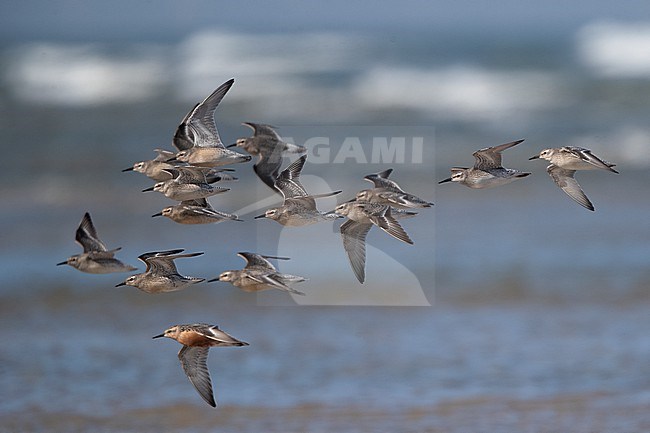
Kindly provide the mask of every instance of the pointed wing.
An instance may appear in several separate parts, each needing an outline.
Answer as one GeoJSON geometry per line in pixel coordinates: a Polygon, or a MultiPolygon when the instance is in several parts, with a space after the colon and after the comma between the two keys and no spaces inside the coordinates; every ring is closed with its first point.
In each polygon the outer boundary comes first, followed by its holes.
{"type": "Polygon", "coordinates": [[[254,170],[258,177],[268,186],[277,192],[282,193],[275,185],[278,178],[282,161],[280,157],[279,153],[273,152],[270,156],[262,155],[258,162],[253,167],[254,170]]]}
{"type": "Polygon", "coordinates": [[[246,346],[249,344],[235,338],[223,331],[216,325],[208,325],[208,331],[204,335],[211,340],[217,343],[216,346],[246,346]]]}
{"type": "Polygon", "coordinates": [[[277,270],[272,264],[272,263],[266,259],[269,258],[284,260],[289,260],[289,258],[284,257],[266,256],[258,254],[247,252],[238,252],[237,255],[243,258],[247,263],[245,268],[257,267],[261,267],[273,271],[277,270]]]}
{"type": "Polygon", "coordinates": [[[86,211],[76,231],[75,236],[76,241],[83,247],[84,253],[93,252],[100,252],[107,251],[107,249],[103,243],[99,238],[91,219],[90,214],[86,211]]]}
{"type": "Polygon", "coordinates": [[[206,216],[206,217],[223,219],[236,220],[241,221],[236,214],[231,214],[213,209],[210,205],[202,207],[193,205],[185,205],[184,211],[194,215],[206,216]]]}
{"type": "Polygon", "coordinates": [[[180,151],[188,149],[194,146],[194,137],[188,127],[188,122],[190,118],[200,103],[197,103],[185,116],[177,128],[174,135],[172,142],[173,146],[180,151]]]}
{"type": "Polygon", "coordinates": [[[561,188],[565,193],[580,205],[594,212],[594,207],[583,191],[574,177],[576,171],[561,168],[552,164],[547,167],[547,171],[557,186],[561,188]]]}
{"type": "Polygon", "coordinates": [[[178,254],[176,253],[183,252],[182,248],[176,250],[172,250],[160,252],[147,253],[140,256],[138,258],[146,263],[147,267],[146,271],[149,272],[160,275],[178,274],[178,272],[173,259],[199,256],[203,254],[203,252],[198,253],[178,254]]]}
{"type": "Polygon", "coordinates": [[[185,346],[177,353],[183,369],[188,378],[202,398],[212,407],[216,407],[216,403],[214,399],[210,375],[207,366],[208,347],[194,347],[185,346]]]}
{"type": "Polygon", "coordinates": [[[403,191],[396,182],[388,179],[389,175],[390,175],[394,169],[390,168],[381,172],[370,174],[365,176],[364,179],[374,184],[375,188],[383,188],[394,191],[399,192],[403,192],[403,191]]]}
{"type": "Polygon", "coordinates": [[[285,198],[283,205],[289,207],[298,212],[302,209],[310,211],[317,211],[316,203],[315,199],[320,198],[328,197],[336,195],[343,191],[334,191],[332,192],[324,193],[320,194],[289,198],[285,198]]]}
{"type": "Polygon", "coordinates": [[[254,132],[254,136],[260,136],[271,137],[281,142],[281,138],[277,132],[275,131],[276,127],[266,124],[260,124],[249,122],[244,122],[241,124],[251,128],[254,132]]]}
{"type": "Polygon", "coordinates": [[[196,184],[201,183],[207,183],[206,176],[207,170],[203,168],[197,167],[188,166],[184,167],[177,167],[173,169],[166,169],[164,170],[172,174],[176,182],[185,184],[192,183],[196,184]]]}
{"type": "Polygon", "coordinates": [[[219,136],[214,117],[215,110],[234,82],[233,78],[220,86],[202,102],[197,105],[187,120],[187,127],[193,138],[194,146],[220,147],[225,148],[219,136]]]}
{"type": "Polygon", "coordinates": [[[306,161],[306,156],[305,154],[291,164],[279,174],[274,184],[275,188],[281,192],[285,199],[297,197],[301,197],[309,195],[299,181],[300,174],[306,161]]]}
{"type": "Polygon", "coordinates": [[[369,231],[373,225],[369,223],[361,223],[348,219],[341,225],[340,229],[343,241],[343,245],[348,257],[350,264],[355,275],[359,282],[362,283],[365,281],[366,243],[366,238],[369,231]]]}
{"type": "Polygon", "coordinates": [[[603,169],[617,173],[619,172],[612,168],[615,164],[610,163],[601,159],[593,154],[591,150],[583,148],[570,146],[566,146],[562,148],[562,151],[567,151],[579,158],[583,161],[588,163],[598,168],[603,169]]]}
{"type": "Polygon", "coordinates": [[[390,206],[386,206],[385,210],[382,213],[369,216],[372,222],[388,234],[401,241],[409,244],[413,244],[413,242],[408,235],[395,218],[392,217],[390,206]]]}
{"type": "Polygon", "coordinates": [[[279,274],[267,274],[263,275],[257,275],[256,278],[261,282],[271,287],[285,291],[291,293],[300,295],[304,295],[304,293],[292,288],[292,287],[286,285],[286,284],[276,277],[279,274]]]}
{"type": "Polygon", "coordinates": [[[290,198],[286,198],[283,205],[289,206],[295,208],[301,208],[309,210],[316,210],[316,204],[315,200],[313,196],[306,196],[302,197],[296,197],[290,198]]]}
{"type": "Polygon", "coordinates": [[[408,208],[430,207],[432,203],[430,203],[412,194],[388,190],[383,188],[375,193],[382,203],[408,208]]]}
{"type": "Polygon", "coordinates": [[[498,168],[502,167],[502,159],[501,152],[518,144],[525,140],[518,140],[492,147],[481,149],[473,153],[476,160],[474,166],[475,169],[485,170],[490,169],[498,168]]]}
{"type": "Polygon", "coordinates": [[[164,257],[160,257],[154,256],[146,259],[145,262],[147,265],[147,271],[157,275],[167,275],[178,274],[177,269],[173,260],[177,256],[164,257]]]}

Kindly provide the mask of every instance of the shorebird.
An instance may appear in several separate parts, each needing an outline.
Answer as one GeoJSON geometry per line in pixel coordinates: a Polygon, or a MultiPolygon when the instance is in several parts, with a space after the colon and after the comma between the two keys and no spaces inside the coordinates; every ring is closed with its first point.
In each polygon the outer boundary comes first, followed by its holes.
{"type": "Polygon", "coordinates": [[[210,347],[219,347],[248,346],[248,343],[239,340],[220,330],[218,326],[202,323],[192,324],[175,325],[167,329],[161,334],[154,336],[153,339],[164,337],[173,339],[183,345],[178,354],[181,365],[186,375],[201,397],[212,407],[216,407],[211,380],[207,364],[207,359],[210,347]]]}
{"type": "Polygon", "coordinates": [[[255,219],[264,218],[275,220],[281,225],[293,227],[302,226],[335,219],[340,217],[332,212],[324,213],[319,211],[316,207],[315,199],[320,198],[327,197],[339,194],[342,191],[335,191],[327,193],[309,196],[299,180],[300,173],[306,161],[306,155],[304,155],[284,169],[277,178],[274,185],[276,189],[282,193],[284,199],[282,206],[269,209],[262,215],[256,216],[255,219]]]}
{"type": "Polygon", "coordinates": [[[423,208],[432,206],[433,204],[402,190],[396,182],[388,179],[393,170],[388,169],[381,172],[368,175],[363,178],[374,184],[374,188],[363,190],[357,193],[356,200],[360,202],[367,202],[385,204],[397,208],[405,209],[412,208],[423,208]]]}
{"type": "MultiPolygon", "coordinates": [[[[408,235],[392,215],[393,210],[390,206],[377,203],[350,201],[336,206],[335,213],[348,218],[340,227],[344,248],[347,254],[352,270],[360,283],[365,282],[366,238],[369,231],[374,224],[396,239],[409,244],[414,244],[408,235]]],[[[404,217],[413,216],[414,212],[410,212],[404,217]]]]}
{"type": "Polygon", "coordinates": [[[279,273],[268,259],[289,260],[287,257],[282,257],[263,255],[247,252],[240,252],[236,254],[246,260],[246,266],[241,270],[231,270],[223,272],[216,278],[207,281],[210,282],[219,281],[228,282],[244,291],[253,292],[274,288],[282,290],[293,294],[304,295],[304,293],[294,289],[287,284],[292,283],[297,283],[306,281],[305,277],[279,273]]]}
{"type": "Polygon", "coordinates": [[[166,251],[150,252],[141,255],[137,258],[146,264],[146,269],[144,273],[133,275],[129,277],[123,282],[116,285],[118,287],[126,285],[135,287],[147,293],[158,293],[182,290],[190,285],[202,282],[204,278],[190,277],[179,275],[173,259],[198,256],[203,254],[203,252],[184,254],[180,254],[184,249],[175,249],[166,251]]]}
{"type": "Polygon", "coordinates": [[[273,126],[248,122],[241,123],[253,129],[254,133],[252,137],[241,138],[237,139],[235,143],[226,147],[239,147],[252,155],[258,156],[258,160],[255,164],[253,168],[258,177],[270,188],[275,189],[274,184],[279,172],[281,166],[283,153],[304,153],[307,149],[303,146],[298,145],[291,143],[284,142],[273,126]]]}
{"type": "MultiPolygon", "coordinates": [[[[173,169],[179,166],[179,162],[173,163],[168,161],[175,158],[175,153],[173,152],[161,149],[154,149],[159,154],[156,158],[146,161],[141,161],[136,163],[131,167],[122,170],[122,172],[133,171],[145,174],[149,178],[157,182],[171,180],[173,177],[171,173],[164,170],[173,169]]],[[[238,179],[227,172],[235,170],[226,168],[203,168],[203,172],[207,183],[212,183],[220,181],[233,181],[238,179]]]]}
{"type": "Polygon", "coordinates": [[[87,211],[83,216],[75,234],[75,240],[83,249],[83,253],[71,256],[65,261],[56,264],[58,265],[69,265],[78,270],[86,273],[99,274],[123,272],[129,272],[138,269],[124,263],[114,257],[114,253],[122,248],[116,248],[112,250],[108,250],[98,236],[90,215],[87,211]]]}
{"type": "Polygon", "coordinates": [[[524,141],[524,139],[478,150],[472,154],[476,160],[473,168],[457,167],[451,167],[451,177],[440,181],[439,184],[450,182],[457,182],[470,188],[475,189],[481,189],[499,186],[507,184],[515,180],[529,176],[531,173],[503,167],[501,152],[518,144],[524,141]]]}
{"type": "Polygon", "coordinates": [[[151,216],[153,217],[164,216],[177,223],[184,224],[201,224],[216,223],[228,220],[241,221],[237,215],[218,211],[212,208],[205,198],[190,200],[183,201],[177,205],[166,207],[160,212],[151,216]]]}
{"type": "Polygon", "coordinates": [[[211,185],[207,181],[205,173],[200,167],[195,167],[190,166],[186,167],[178,167],[162,170],[174,177],[170,180],[163,181],[157,183],[152,187],[144,189],[143,192],[154,191],[160,192],[170,199],[178,201],[184,201],[205,198],[220,193],[228,191],[229,189],[211,185]]]}
{"type": "Polygon", "coordinates": [[[214,117],[215,110],[234,82],[233,78],[220,86],[211,94],[201,102],[196,105],[190,110],[176,130],[173,140],[173,145],[180,151],[175,155],[175,160],[188,163],[195,166],[213,167],[250,161],[252,157],[248,155],[243,155],[225,148],[219,136],[214,117]]]}
{"type": "Polygon", "coordinates": [[[122,172],[135,171],[144,174],[151,179],[157,181],[162,181],[171,179],[171,175],[169,173],[162,171],[165,169],[174,168],[174,164],[167,162],[172,158],[174,158],[175,154],[169,151],[161,149],[154,149],[159,154],[156,158],[146,161],[141,161],[136,163],[131,167],[122,170],[122,172]]]}
{"type": "Polygon", "coordinates": [[[577,170],[590,170],[603,169],[618,174],[619,172],[612,168],[616,165],[601,159],[593,154],[591,150],[579,147],[568,146],[557,148],[551,148],[542,150],[539,154],[529,158],[530,160],[539,159],[544,159],[552,163],[547,167],[547,171],[556,185],[562,189],[568,196],[582,206],[592,211],[596,209],[587,197],[574,177],[577,170]]]}

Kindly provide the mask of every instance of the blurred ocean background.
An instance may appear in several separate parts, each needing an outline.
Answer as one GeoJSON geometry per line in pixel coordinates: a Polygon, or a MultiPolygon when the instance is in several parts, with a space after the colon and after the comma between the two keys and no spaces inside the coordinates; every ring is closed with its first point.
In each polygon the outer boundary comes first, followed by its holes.
{"type": "MultiPolygon", "coordinates": [[[[2,197],[0,259],[0,323],[3,329],[0,353],[0,432],[92,431],[97,432],[221,431],[276,432],[375,431],[398,432],[649,432],[650,426],[650,4],[630,1],[615,8],[608,2],[413,2],[303,3],[288,1],[268,3],[7,1],[0,6],[0,105],[2,197]],[[290,229],[254,217],[279,199],[255,177],[250,163],[234,166],[239,181],[225,185],[232,190],[209,200],[216,209],[238,213],[245,222],[185,227],[152,215],[173,202],[158,194],[140,192],[153,183],[141,174],[121,170],[155,156],[154,148],[171,149],[173,131],[189,109],[230,77],[237,80],[215,113],[219,130],[226,145],[251,133],[241,121],[275,124],[280,134],[310,148],[303,183],[314,193],[343,189],[339,202],[370,186],[361,177],[389,167],[400,186],[436,204],[402,224],[416,243],[409,247],[373,229],[368,236],[367,283],[358,284],[346,260],[337,223],[290,229]],[[144,252],[175,248],[206,252],[200,257],[176,261],[181,274],[210,278],[243,265],[238,250],[290,257],[278,269],[310,278],[298,287],[308,295],[295,300],[283,293],[247,294],[223,283],[203,283],[181,292],[152,296],[128,287],[115,288],[128,274],[92,275],[55,265],[81,249],[74,242],[74,231],[85,211],[90,212],[101,239],[124,261],[144,269],[136,257],[144,252]],[[186,379],[176,357],[178,343],[149,339],[172,324],[209,321],[250,344],[250,348],[212,349],[209,362],[219,409],[208,408],[186,379]],[[550,181],[543,162],[527,160],[545,147],[584,146],[617,165],[620,175],[600,171],[580,172],[576,177],[597,209],[591,213],[573,202],[550,181]],[[476,191],[454,184],[438,185],[452,166],[471,166],[474,150],[522,138],[527,140],[504,154],[504,166],[534,173],[527,178],[496,189],[476,191]],[[372,158],[376,138],[404,142],[405,158],[372,158]]],[[[320,200],[321,210],[334,209],[335,199],[320,200]]]]}

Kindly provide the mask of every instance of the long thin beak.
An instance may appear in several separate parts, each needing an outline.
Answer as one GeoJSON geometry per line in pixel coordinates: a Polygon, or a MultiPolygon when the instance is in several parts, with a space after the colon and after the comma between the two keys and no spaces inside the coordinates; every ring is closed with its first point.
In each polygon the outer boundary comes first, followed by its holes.
{"type": "Polygon", "coordinates": [[[256,219],[265,218],[266,215],[264,214],[260,215],[259,215],[253,218],[256,219]]]}
{"type": "Polygon", "coordinates": [[[451,176],[450,178],[445,179],[438,182],[438,184],[446,183],[447,182],[451,182],[452,180],[451,176]]]}
{"type": "Polygon", "coordinates": [[[150,188],[143,189],[142,192],[149,192],[154,190],[154,187],[148,187],[150,188]]]}
{"type": "Polygon", "coordinates": [[[153,337],[152,338],[152,339],[161,338],[165,336],[164,333],[162,334],[157,335],[153,337]]]}
{"type": "Polygon", "coordinates": [[[126,286],[126,283],[124,282],[122,282],[116,285],[115,286],[115,287],[126,286]]]}
{"type": "Polygon", "coordinates": [[[64,262],[57,263],[56,266],[65,265],[67,264],[67,261],[62,261],[64,262]]]}
{"type": "Polygon", "coordinates": [[[225,147],[229,148],[237,146],[237,144],[235,143],[233,144],[231,144],[225,147]]]}
{"type": "Polygon", "coordinates": [[[121,170],[123,172],[132,171],[135,169],[132,167],[131,167],[121,170]]]}
{"type": "Polygon", "coordinates": [[[537,155],[530,157],[529,160],[539,159],[541,157],[538,155],[537,155]]]}
{"type": "Polygon", "coordinates": [[[216,276],[216,278],[214,278],[206,281],[209,282],[215,282],[220,281],[218,276],[217,278],[216,276]]]}
{"type": "Polygon", "coordinates": [[[177,162],[176,156],[173,157],[164,161],[165,162],[177,162]]]}
{"type": "Polygon", "coordinates": [[[158,212],[160,213],[153,214],[152,217],[157,217],[162,216],[162,212],[158,212]]]}

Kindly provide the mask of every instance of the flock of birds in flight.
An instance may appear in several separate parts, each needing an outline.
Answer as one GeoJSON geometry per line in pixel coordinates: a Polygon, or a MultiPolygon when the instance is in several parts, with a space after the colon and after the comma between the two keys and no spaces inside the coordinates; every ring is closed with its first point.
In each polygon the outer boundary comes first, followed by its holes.
{"type": "MultiPolygon", "coordinates": [[[[354,198],[340,204],[332,211],[324,212],[317,209],[315,199],[337,195],[342,191],[333,191],[316,194],[309,194],[300,182],[300,175],[306,162],[305,147],[283,141],[272,126],[245,122],[253,131],[253,136],[239,139],[231,146],[224,146],[218,133],[214,117],[215,110],[234,82],[231,78],[189,111],[176,130],[172,143],[178,152],[156,149],[158,155],[155,159],[139,162],[124,170],[142,173],[157,183],[143,191],[156,191],[179,203],[163,209],[152,217],[164,216],[179,224],[207,224],[230,220],[241,221],[237,215],[216,210],[208,203],[207,198],[230,190],[213,184],[236,180],[227,165],[249,162],[253,156],[259,157],[253,168],[259,179],[283,197],[283,203],[256,217],[271,219],[285,226],[296,227],[345,218],[340,228],[344,248],[355,276],[361,284],[365,281],[366,237],[373,225],[400,241],[414,244],[398,220],[418,215],[414,209],[428,208],[434,204],[405,191],[390,177],[392,169],[364,176],[374,187],[358,192],[354,198]],[[283,156],[288,153],[304,154],[280,172],[283,156]],[[233,151],[232,147],[242,148],[248,155],[233,151]]],[[[216,407],[207,361],[209,346],[244,346],[248,344],[231,336],[214,325],[197,323],[172,326],[153,338],[166,337],[174,339],[182,345],[178,357],[185,373],[200,395],[209,405],[216,407]]],[[[577,170],[601,169],[617,173],[612,164],[601,159],[585,148],[567,146],[543,150],[529,159],[543,159],[550,162],[546,170],[557,186],[580,205],[592,211],[594,207],[574,177],[577,170]]],[[[145,272],[130,276],[116,286],[133,286],[149,294],[181,290],[206,279],[181,275],[176,268],[174,259],[194,257],[204,253],[183,253],[183,248],[164,251],[147,252],[138,257],[146,266],[145,272]]],[[[244,291],[253,292],[269,289],[278,289],[291,294],[305,295],[291,286],[307,280],[303,277],[280,273],[269,260],[289,260],[285,257],[270,256],[249,252],[238,252],[247,263],[242,270],[229,270],[208,281],[228,282],[244,291]]],[[[456,182],[474,189],[484,189],[503,185],[532,174],[502,166],[502,152],[523,142],[519,140],[497,146],[481,149],[473,153],[475,160],[473,167],[452,167],[450,177],[438,183],[456,182]]],[[[137,271],[113,256],[120,248],[109,250],[99,238],[89,213],[85,213],[76,231],[75,239],[83,247],[83,253],[72,256],[57,265],[69,265],[83,272],[97,274],[137,271]]]]}

